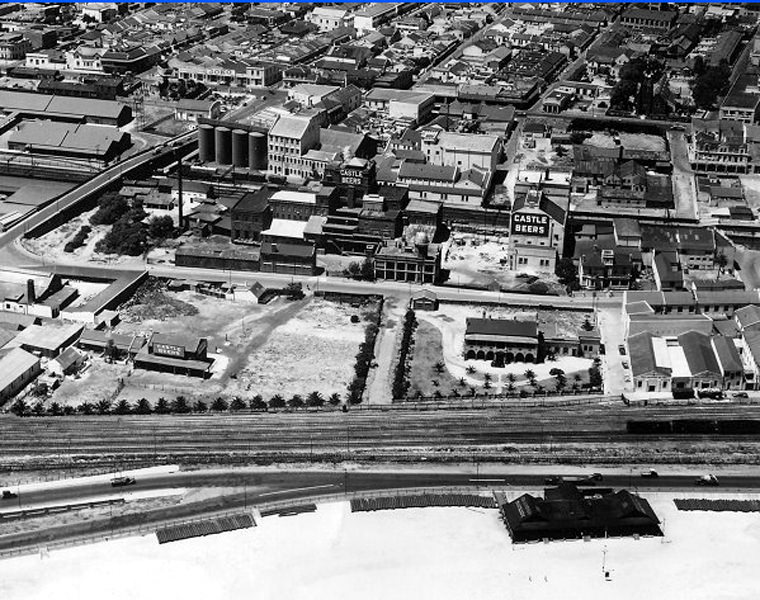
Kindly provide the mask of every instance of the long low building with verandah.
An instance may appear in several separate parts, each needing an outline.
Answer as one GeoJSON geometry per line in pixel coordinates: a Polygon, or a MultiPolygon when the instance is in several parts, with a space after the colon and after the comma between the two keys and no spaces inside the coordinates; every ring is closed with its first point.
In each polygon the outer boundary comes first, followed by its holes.
{"type": "Polygon", "coordinates": [[[514,362],[526,362],[531,363],[537,361],[539,344],[538,331],[538,325],[536,321],[525,321],[498,319],[468,318],[466,322],[466,328],[464,340],[464,359],[489,360],[496,361],[502,364],[514,362]]]}

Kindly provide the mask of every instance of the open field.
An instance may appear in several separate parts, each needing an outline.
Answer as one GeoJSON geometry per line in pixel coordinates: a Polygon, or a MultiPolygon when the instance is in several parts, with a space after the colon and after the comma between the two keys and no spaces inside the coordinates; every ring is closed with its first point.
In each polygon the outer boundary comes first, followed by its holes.
{"type": "MultiPolygon", "coordinates": [[[[579,596],[593,600],[613,597],[622,599],[687,597],[696,600],[723,598],[749,600],[756,597],[755,557],[760,550],[760,533],[753,513],[686,513],[676,510],[671,493],[644,494],[664,524],[665,538],[615,538],[584,541],[513,545],[496,509],[434,508],[352,513],[347,502],[319,504],[316,512],[288,518],[259,518],[255,528],[159,546],[154,536],[138,537],[52,552],[48,555],[13,558],[4,563],[0,591],[7,600],[58,597],[101,598],[106,588],[113,599],[166,595],[192,599],[244,597],[253,593],[259,598],[326,599],[353,597],[359,590],[363,599],[413,596],[421,599],[487,598],[532,599],[562,597],[570,589],[579,596]],[[288,564],[288,577],[283,577],[282,564],[288,564]],[[129,585],[114,585],[114,581],[130,581],[129,585]],[[39,578],[41,564],[46,576],[39,578]]],[[[510,501],[524,490],[507,491],[510,501]]]]}
{"type": "Polygon", "coordinates": [[[238,395],[247,400],[260,393],[267,400],[277,393],[288,399],[295,394],[307,395],[317,390],[326,398],[333,393],[344,394],[353,374],[354,360],[362,340],[371,306],[355,307],[312,297],[295,303],[279,298],[266,305],[259,305],[253,295],[246,290],[236,292],[234,300],[221,299],[187,291],[175,293],[149,282],[121,307],[122,321],[115,329],[116,333],[150,336],[153,332],[209,338],[209,357],[215,359],[211,378],[206,381],[191,377],[135,369],[123,361],[108,365],[102,357],[92,356],[90,368],[78,379],[68,378],[49,400],[65,404],[79,404],[85,400],[96,402],[104,398],[126,399],[133,403],[144,397],[153,403],[162,397],[171,401],[179,395],[208,402],[219,395],[228,399],[238,395]],[[361,317],[359,323],[350,323],[353,315],[361,317]]]}

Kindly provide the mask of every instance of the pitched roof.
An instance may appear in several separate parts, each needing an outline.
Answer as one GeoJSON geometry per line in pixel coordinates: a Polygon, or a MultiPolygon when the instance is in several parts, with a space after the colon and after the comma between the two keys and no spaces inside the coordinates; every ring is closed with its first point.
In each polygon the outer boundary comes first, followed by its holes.
{"type": "Polygon", "coordinates": [[[444,165],[435,165],[414,163],[404,160],[402,163],[398,174],[399,178],[418,179],[423,179],[439,181],[443,181],[455,183],[458,169],[454,166],[444,165]]]}
{"type": "Polygon", "coordinates": [[[536,321],[523,321],[500,319],[468,318],[466,321],[466,335],[486,335],[507,336],[526,337],[537,338],[538,332],[538,326],[536,321]]]}
{"type": "Polygon", "coordinates": [[[713,373],[720,374],[721,370],[716,358],[709,336],[695,331],[691,331],[678,336],[678,341],[682,348],[692,375],[697,375],[703,373],[713,373]]]}

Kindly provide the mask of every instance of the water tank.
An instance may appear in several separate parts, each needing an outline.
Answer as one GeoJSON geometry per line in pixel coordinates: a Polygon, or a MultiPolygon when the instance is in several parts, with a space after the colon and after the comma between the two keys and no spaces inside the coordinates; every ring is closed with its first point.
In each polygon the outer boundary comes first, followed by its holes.
{"type": "Polygon", "coordinates": [[[253,132],[249,134],[248,143],[248,147],[249,169],[262,171],[267,169],[267,139],[266,134],[259,132],[253,132]]]}
{"type": "Polygon", "coordinates": [[[231,165],[232,147],[231,129],[224,127],[217,127],[215,133],[215,154],[216,162],[222,165],[231,165]]]}
{"type": "Polygon", "coordinates": [[[199,159],[203,162],[213,162],[215,159],[215,136],[214,127],[211,125],[205,124],[200,126],[198,131],[199,141],[199,159]]]}
{"type": "Polygon", "coordinates": [[[236,167],[248,167],[248,132],[241,130],[234,130],[232,133],[232,164],[236,167]]]}

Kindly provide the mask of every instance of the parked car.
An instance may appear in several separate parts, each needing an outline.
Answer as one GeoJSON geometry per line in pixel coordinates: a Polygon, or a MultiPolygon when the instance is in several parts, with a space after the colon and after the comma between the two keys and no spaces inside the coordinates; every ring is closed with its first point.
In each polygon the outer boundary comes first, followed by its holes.
{"type": "Polygon", "coordinates": [[[640,474],[642,478],[656,478],[660,477],[657,471],[653,469],[648,469],[650,470],[644,471],[640,474]]]}
{"type": "Polygon", "coordinates": [[[625,369],[629,369],[629,363],[626,361],[622,361],[622,367],[625,369]]]}
{"type": "Polygon", "coordinates": [[[732,394],[733,398],[740,398],[745,399],[749,397],[748,393],[746,392],[736,392],[732,394]]]}
{"type": "Polygon", "coordinates": [[[715,475],[711,474],[707,474],[699,477],[694,481],[695,485],[702,486],[719,486],[719,480],[715,475]]]}
{"type": "Polygon", "coordinates": [[[618,348],[620,354],[622,355],[626,355],[626,350],[624,345],[619,345],[618,348]]]}
{"type": "Polygon", "coordinates": [[[17,498],[17,494],[9,490],[3,490],[0,499],[5,500],[7,500],[17,498]]]}
{"type": "Polygon", "coordinates": [[[111,479],[111,483],[112,487],[121,487],[125,486],[134,485],[136,482],[135,478],[131,477],[118,477],[111,479]]]}

